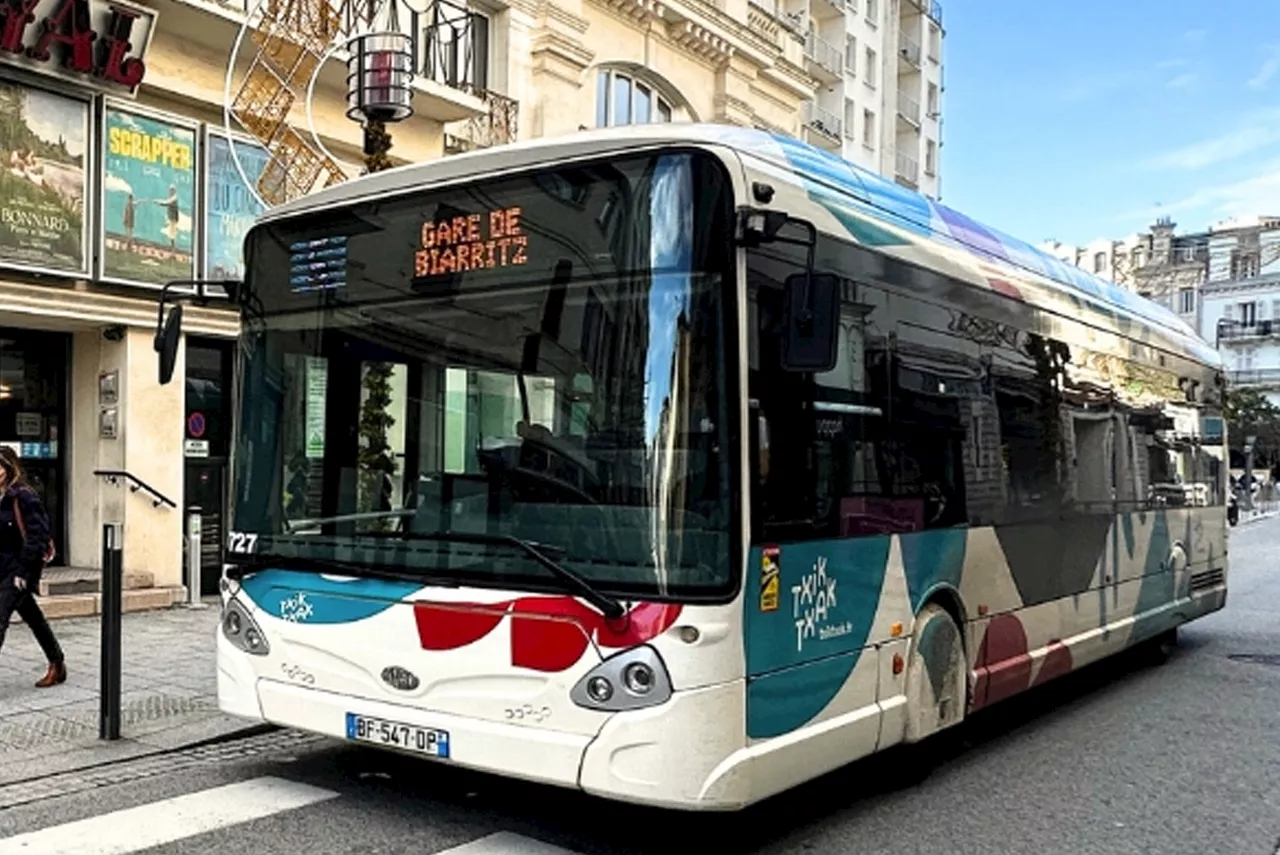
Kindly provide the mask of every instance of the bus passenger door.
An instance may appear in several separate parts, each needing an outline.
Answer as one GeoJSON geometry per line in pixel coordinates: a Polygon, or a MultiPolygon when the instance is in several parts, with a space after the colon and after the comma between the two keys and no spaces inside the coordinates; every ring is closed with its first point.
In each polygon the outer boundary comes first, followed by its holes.
{"type": "Polygon", "coordinates": [[[860,503],[875,480],[870,436],[884,413],[875,398],[884,388],[868,376],[866,330],[872,338],[885,302],[873,289],[848,282],[843,300],[841,341],[837,368],[820,376],[785,372],[780,367],[783,280],[804,262],[794,247],[768,246],[748,253],[749,376],[748,381],[752,538],[746,582],[747,735],[752,742],[809,731],[804,738],[782,740],[787,749],[768,761],[784,777],[805,778],[874,751],[879,735],[878,654],[871,636],[877,618],[890,547],[890,537],[852,519],[877,512],[860,503]]]}

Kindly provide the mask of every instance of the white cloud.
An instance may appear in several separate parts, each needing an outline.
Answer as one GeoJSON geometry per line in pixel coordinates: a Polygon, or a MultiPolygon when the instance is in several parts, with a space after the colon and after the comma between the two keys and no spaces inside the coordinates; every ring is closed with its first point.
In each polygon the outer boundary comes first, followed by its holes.
{"type": "Polygon", "coordinates": [[[1189,91],[1195,88],[1199,82],[1199,75],[1191,72],[1187,72],[1176,76],[1171,79],[1166,83],[1166,87],[1171,90],[1189,91]]]}
{"type": "Polygon", "coordinates": [[[1280,143],[1280,110],[1261,111],[1249,117],[1232,130],[1156,156],[1147,163],[1148,168],[1192,170],[1200,169],[1244,156],[1280,143]]]}
{"type": "Polygon", "coordinates": [[[1264,60],[1256,73],[1246,84],[1248,88],[1260,90],[1265,89],[1270,82],[1280,71],[1280,45],[1273,45],[1268,48],[1270,55],[1264,60]]]}
{"type": "Polygon", "coordinates": [[[1261,164],[1254,176],[1230,183],[1205,186],[1171,203],[1126,212],[1116,220],[1138,220],[1151,221],[1160,215],[1194,213],[1206,223],[1232,217],[1247,217],[1257,215],[1274,215],[1280,213],[1280,160],[1261,164]]]}

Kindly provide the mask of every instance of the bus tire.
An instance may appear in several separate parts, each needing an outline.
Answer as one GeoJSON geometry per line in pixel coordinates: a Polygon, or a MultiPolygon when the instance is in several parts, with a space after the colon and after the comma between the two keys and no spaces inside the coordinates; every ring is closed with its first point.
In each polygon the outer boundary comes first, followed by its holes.
{"type": "Polygon", "coordinates": [[[967,709],[968,671],[963,635],[952,616],[937,603],[928,603],[916,618],[907,656],[906,670],[907,720],[904,741],[909,744],[921,743],[962,723],[967,709]]]}
{"type": "Polygon", "coordinates": [[[1141,648],[1141,658],[1144,664],[1155,667],[1165,664],[1173,654],[1178,642],[1178,630],[1176,627],[1160,634],[1142,643],[1141,648]]]}

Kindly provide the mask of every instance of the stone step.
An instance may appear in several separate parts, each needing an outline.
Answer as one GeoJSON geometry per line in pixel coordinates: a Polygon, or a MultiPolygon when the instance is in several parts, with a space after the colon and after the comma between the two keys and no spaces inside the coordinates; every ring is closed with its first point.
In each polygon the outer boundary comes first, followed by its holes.
{"type": "MultiPolygon", "coordinates": [[[[45,569],[40,585],[40,596],[45,597],[92,594],[101,593],[101,575],[100,570],[89,568],[51,567],[45,569]]],[[[154,574],[146,571],[127,571],[124,576],[124,589],[127,591],[154,588],[154,574]]]]}
{"type": "MultiPolygon", "coordinates": [[[[40,598],[39,603],[47,618],[51,620],[80,617],[93,617],[101,613],[101,596],[98,592],[54,595],[40,598]]],[[[122,609],[124,613],[130,613],[166,609],[185,601],[186,593],[184,586],[170,587],[155,587],[128,589],[122,592],[122,609]]],[[[21,623],[20,617],[14,613],[13,623],[21,623]]]]}

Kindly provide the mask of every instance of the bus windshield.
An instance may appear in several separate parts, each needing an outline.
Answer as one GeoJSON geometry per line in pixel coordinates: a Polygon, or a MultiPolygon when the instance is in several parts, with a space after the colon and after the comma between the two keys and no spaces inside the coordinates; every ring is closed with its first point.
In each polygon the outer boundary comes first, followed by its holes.
{"type": "Polygon", "coordinates": [[[728,593],[734,525],[730,390],[731,195],[723,167],[708,154],[665,152],[500,178],[365,203],[256,227],[246,243],[248,297],[255,307],[242,333],[240,421],[234,458],[232,558],[237,537],[264,560],[294,558],[310,566],[346,566],[467,584],[563,589],[564,582],[517,546],[531,544],[597,589],[641,597],[713,596],[728,593]]]}

